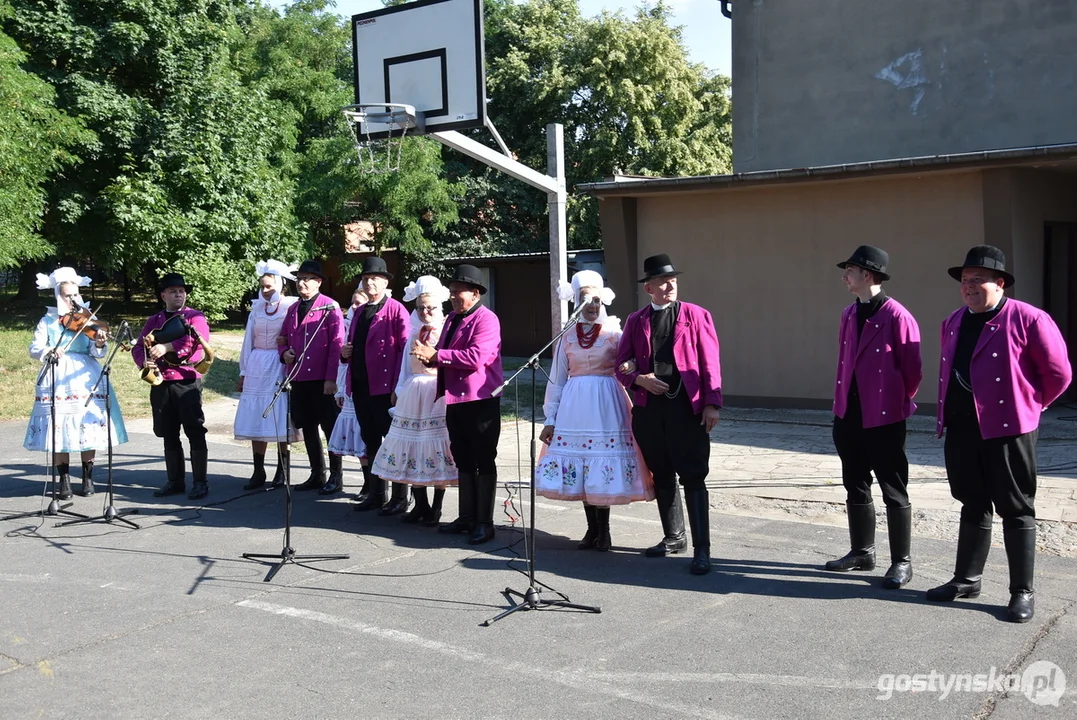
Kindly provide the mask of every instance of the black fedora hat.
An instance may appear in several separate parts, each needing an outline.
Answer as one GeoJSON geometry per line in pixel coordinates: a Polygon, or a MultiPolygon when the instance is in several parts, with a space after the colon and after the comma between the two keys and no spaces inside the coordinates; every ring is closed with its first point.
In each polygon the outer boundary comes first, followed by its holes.
{"type": "Polygon", "coordinates": [[[1015,283],[1015,277],[1005,270],[1006,260],[1005,255],[1001,249],[988,245],[980,245],[970,249],[967,254],[963,265],[949,268],[948,272],[953,279],[961,281],[962,271],[967,268],[984,268],[1005,279],[1005,287],[1012,287],[1015,283]]]}
{"type": "Polygon", "coordinates": [[[183,274],[172,272],[164,275],[159,279],[157,287],[157,293],[159,294],[167,288],[180,286],[184,287],[185,291],[189,294],[193,291],[193,286],[186,283],[183,274]]]}
{"type": "Polygon", "coordinates": [[[637,281],[643,283],[655,277],[667,275],[675,276],[681,274],[672,264],[667,254],[659,254],[644,259],[644,276],[637,281]]]}
{"type": "Polygon", "coordinates": [[[461,264],[456,267],[450,282],[456,282],[469,284],[477,288],[482,296],[487,293],[487,288],[483,283],[483,278],[481,273],[475,266],[467,264],[461,264]]]}
{"type": "Polygon", "coordinates": [[[318,276],[324,282],[328,282],[328,279],[322,270],[320,262],[313,260],[305,260],[300,266],[296,272],[296,278],[301,274],[310,274],[318,276]]]}
{"type": "Polygon", "coordinates": [[[363,259],[360,276],[370,274],[381,275],[390,280],[394,277],[392,273],[388,272],[387,266],[385,260],[379,256],[368,256],[363,259]]]}
{"type": "Polygon", "coordinates": [[[889,258],[886,252],[876,247],[868,245],[860,245],[848,260],[838,263],[837,267],[844,269],[850,264],[870,271],[881,281],[889,280],[890,276],[887,272],[889,258]]]}

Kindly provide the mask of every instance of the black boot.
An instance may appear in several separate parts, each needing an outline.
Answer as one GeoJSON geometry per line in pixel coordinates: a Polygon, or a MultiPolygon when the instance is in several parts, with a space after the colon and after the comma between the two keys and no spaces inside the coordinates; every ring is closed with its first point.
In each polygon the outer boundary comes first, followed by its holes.
{"type": "Polygon", "coordinates": [[[875,538],[876,516],[874,503],[856,504],[847,502],[847,514],[851,551],[841,558],[826,562],[825,570],[844,572],[858,570],[869,571],[875,569],[875,538]]]}
{"type": "Polygon", "coordinates": [[[265,457],[265,453],[253,453],[254,471],[252,476],[242,489],[248,491],[256,490],[264,487],[266,483],[266,472],[264,467],[265,457]]]}
{"type": "Polygon", "coordinates": [[[424,486],[413,486],[411,491],[414,501],[414,507],[400,518],[402,522],[410,524],[417,524],[429,518],[431,513],[431,508],[429,500],[427,488],[424,486]]]}
{"type": "Polygon", "coordinates": [[[208,496],[208,447],[191,447],[191,458],[193,485],[188,497],[190,500],[198,500],[208,496]]]}
{"type": "Polygon", "coordinates": [[[476,475],[460,471],[459,475],[458,498],[458,515],[457,519],[438,528],[438,532],[449,534],[470,533],[474,530],[475,519],[476,475]]]}
{"type": "Polygon", "coordinates": [[[610,506],[594,507],[597,533],[594,545],[595,549],[602,552],[606,552],[610,550],[612,546],[609,523],[610,517],[610,506]]]}
{"type": "Polygon", "coordinates": [[[709,519],[709,494],[705,486],[686,490],[685,498],[692,537],[694,555],[689,569],[692,574],[701,575],[709,573],[711,569],[709,519]]]}
{"type": "Polygon", "coordinates": [[[409,498],[409,486],[405,483],[393,482],[389,501],[379,510],[379,516],[390,516],[400,514],[407,511],[410,503],[409,498]]]}
{"type": "Polygon", "coordinates": [[[370,491],[370,479],[371,473],[369,465],[362,465],[361,469],[363,480],[359,493],[352,498],[353,501],[360,503],[365,501],[370,491]]]}
{"type": "Polygon", "coordinates": [[[981,527],[974,523],[962,522],[959,527],[954,578],[945,584],[928,590],[925,597],[930,601],[949,602],[959,598],[975,598],[980,595],[982,573],[990,550],[991,534],[991,527],[981,527]]]}
{"type": "Polygon", "coordinates": [[[497,476],[495,472],[491,474],[478,474],[476,482],[476,494],[475,498],[476,516],[475,530],[467,542],[472,545],[483,544],[495,538],[495,527],[493,521],[493,514],[496,496],[497,476]]]}
{"type": "Polygon", "coordinates": [[[95,489],[92,477],[94,465],[94,460],[82,461],[82,486],[79,494],[84,497],[89,497],[95,495],[95,489]]]}
{"type": "Polygon", "coordinates": [[[329,453],[329,476],[328,480],[324,486],[318,490],[318,495],[330,495],[343,491],[343,483],[342,456],[334,453],[329,453]]]}
{"type": "Polygon", "coordinates": [[[888,526],[888,533],[891,556],[891,566],[885,574],[881,586],[886,589],[899,589],[908,583],[913,577],[911,562],[911,539],[912,517],[911,504],[903,507],[886,507],[888,526]]]}
{"type": "Polygon", "coordinates": [[[1005,546],[1009,568],[1011,597],[1008,606],[1006,620],[1015,623],[1025,623],[1033,618],[1035,605],[1033,585],[1036,545],[1036,527],[1004,528],[1005,546]]]}
{"type": "Polygon", "coordinates": [[[292,488],[297,491],[307,491],[318,490],[325,485],[325,462],[323,454],[319,427],[315,425],[304,429],[304,442],[311,470],[311,474],[306,481],[292,488]]]}
{"type": "Polygon", "coordinates": [[[578,549],[583,550],[590,549],[595,547],[598,531],[596,513],[597,509],[595,506],[584,503],[584,508],[587,524],[587,529],[582,539],[578,545],[578,549]]]}
{"type": "Polygon", "coordinates": [[[69,463],[60,463],[56,465],[58,476],[58,486],[57,495],[60,500],[72,499],[73,495],[69,472],[69,463]]]}
{"type": "Polygon", "coordinates": [[[185,461],[182,446],[174,448],[165,447],[164,456],[167,480],[166,484],[152,493],[156,497],[164,497],[184,493],[186,489],[185,482],[185,461]]]}
{"type": "Polygon", "coordinates": [[[353,510],[360,511],[380,510],[385,502],[385,481],[370,470],[368,482],[368,493],[364,500],[353,507],[353,510]]]}
{"type": "Polygon", "coordinates": [[[427,527],[437,527],[439,523],[442,513],[443,500],[446,492],[445,488],[437,488],[434,492],[434,497],[429,516],[422,524],[427,527]]]}
{"type": "Polygon", "coordinates": [[[282,487],[288,482],[287,474],[288,466],[290,462],[290,450],[286,450],[282,452],[278,451],[278,461],[276,471],[272,481],[272,488],[282,487]]]}
{"type": "Polygon", "coordinates": [[[656,501],[665,537],[656,545],[645,549],[645,557],[661,557],[682,552],[687,548],[683,511],[681,503],[679,484],[673,483],[655,483],[656,501]]]}

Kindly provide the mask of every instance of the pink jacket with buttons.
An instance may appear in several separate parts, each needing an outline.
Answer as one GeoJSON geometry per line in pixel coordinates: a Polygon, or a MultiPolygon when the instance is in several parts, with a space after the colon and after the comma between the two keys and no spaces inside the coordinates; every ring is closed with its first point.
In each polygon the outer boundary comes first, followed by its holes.
{"type": "MultiPolygon", "coordinates": [[[[1037,429],[1041,413],[1065,391],[1072,377],[1066,344],[1053,320],[1046,312],[1015,299],[1007,299],[999,313],[986,324],[974,350],[970,366],[970,380],[982,438],[987,439],[1024,434],[1037,429]]],[[[963,307],[950,315],[942,325],[937,432],[941,438],[944,428],[944,408],[961,322],[968,309],[963,307]]]]}
{"type": "MultiPolygon", "coordinates": [[[[385,305],[371,318],[365,348],[353,348],[353,353],[363,352],[366,364],[370,396],[391,394],[397,386],[403,355],[410,350],[407,346],[410,332],[410,315],[401,302],[390,297],[385,300],[385,305]]],[[[348,330],[347,343],[353,343],[362,311],[361,306],[355,313],[348,330]]],[[[349,365],[345,381],[347,397],[353,397],[352,376],[349,359],[341,361],[349,365]]]]}
{"type": "Polygon", "coordinates": [[[839,350],[834,405],[834,415],[844,418],[848,409],[848,399],[851,380],[855,377],[861,404],[864,428],[873,428],[905,420],[915,412],[916,406],[913,400],[922,379],[922,365],[918,324],[909,311],[892,298],[887,298],[865,325],[857,340],[857,303],[853,304],[843,311],[839,333],[839,350]]]}
{"type": "MultiPolygon", "coordinates": [[[[298,315],[300,302],[295,302],[288,307],[281,332],[284,341],[277,349],[283,363],[283,354],[290,349],[298,356],[307,348],[297,372],[292,378],[296,381],[336,381],[340,349],[343,342],[343,316],[339,306],[332,298],[319,294],[312,303],[310,309],[300,323],[298,315]],[[320,329],[315,332],[325,313],[325,320],[320,329]]],[[[289,373],[293,367],[289,365],[289,373]]]]}
{"type": "MultiPolygon", "coordinates": [[[[681,376],[683,388],[690,400],[694,414],[700,415],[707,404],[722,408],[722,400],[719,342],[710,313],[704,307],[681,301],[673,337],[673,352],[675,365],[681,376]]],[[[642,372],[651,372],[653,368],[651,341],[651,323],[652,305],[648,305],[628,316],[618,348],[616,363],[618,368],[627,360],[634,358],[638,371],[628,374],[617,371],[617,379],[631,392],[634,405],[646,406],[650,393],[633,383],[642,372]]]]}
{"type": "Polygon", "coordinates": [[[496,314],[484,306],[479,306],[474,312],[462,319],[451,338],[447,340],[449,329],[456,313],[452,312],[446,318],[431,366],[436,366],[443,381],[445,404],[448,405],[490,398],[494,390],[503,384],[500,323],[496,314]]]}

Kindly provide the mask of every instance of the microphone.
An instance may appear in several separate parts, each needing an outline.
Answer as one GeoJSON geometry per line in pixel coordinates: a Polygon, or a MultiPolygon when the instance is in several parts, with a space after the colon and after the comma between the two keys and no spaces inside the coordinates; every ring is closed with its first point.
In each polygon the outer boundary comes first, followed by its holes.
{"type": "Polygon", "coordinates": [[[319,306],[320,307],[310,309],[307,313],[320,312],[328,312],[338,308],[338,307],[334,302],[334,304],[319,306]]]}

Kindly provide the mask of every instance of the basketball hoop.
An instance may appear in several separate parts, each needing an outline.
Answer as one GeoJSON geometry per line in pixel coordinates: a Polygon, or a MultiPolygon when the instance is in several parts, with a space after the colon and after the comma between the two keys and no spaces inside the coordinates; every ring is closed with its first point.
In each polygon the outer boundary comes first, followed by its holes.
{"type": "Polygon", "coordinates": [[[422,123],[413,106],[404,104],[386,103],[346,105],[342,110],[352,132],[360,168],[372,174],[384,174],[398,172],[400,165],[403,142],[409,130],[417,129],[421,134],[422,123]]]}

